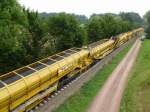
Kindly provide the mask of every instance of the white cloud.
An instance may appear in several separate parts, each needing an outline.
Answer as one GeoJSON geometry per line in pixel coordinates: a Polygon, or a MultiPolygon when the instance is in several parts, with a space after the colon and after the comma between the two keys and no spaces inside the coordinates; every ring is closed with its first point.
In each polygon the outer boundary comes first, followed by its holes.
{"type": "Polygon", "coordinates": [[[31,9],[37,10],[40,12],[64,12],[80,14],[84,14],[87,16],[89,16],[94,13],[105,13],[107,12],[118,13],[123,11],[126,12],[132,11],[137,12],[142,16],[144,15],[146,11],[150,9],[149,5],[148,0],[19,0],[19,3],[25,6],[25,7],[29,7],[31,9]]]}

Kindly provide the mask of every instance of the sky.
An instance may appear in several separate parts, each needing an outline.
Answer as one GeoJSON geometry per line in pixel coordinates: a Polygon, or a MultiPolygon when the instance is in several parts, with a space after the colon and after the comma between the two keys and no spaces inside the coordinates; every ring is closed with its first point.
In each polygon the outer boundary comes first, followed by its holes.
{"type": "Polygon", "coordinates": [[[149,9],[150,11],[150,5],[149,0],[18,0],[21,5],[36,11],[36,10],[39,12],[48,12],[46,13],[53,12],[60,12],[73,13],[82,15],[86,15],[88,18],[91,14],[96,13],[96,14],[103,13],[116,13],[118,14],[120,12],[136,12],[140,14],[142,17],[149,9]]]}

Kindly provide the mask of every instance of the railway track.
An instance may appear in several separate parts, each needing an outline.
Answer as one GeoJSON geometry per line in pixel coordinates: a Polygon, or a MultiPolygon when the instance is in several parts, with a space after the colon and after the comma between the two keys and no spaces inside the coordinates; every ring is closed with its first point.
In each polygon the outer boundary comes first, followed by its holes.
{"type": "Polygon", "coordinates": [[[136,58],[141,45],[141,42],[138,38],[126,56],[117,67],[113,72],[106,82],[102,89],[100,90],[98,94],[95,98],[95,99],[91,105],[91,106],[88,111],[89,112],[119,112],[120,108],[121,99],[123,94],[123,92],[127,83],[128,76],[130,71],[131,70],[136,58]]]}
{"type": "Polygon", "coordinates": [[[77,77],[72,81],[68,84],[66,85],[62,88],[47,98],[41,103],[32,110],[29,111],[32,112],[50,112],[54,109],[56,108],[61,104],[68,98],[81,88],[82,85],[86,82],[90,80],[99,70],[103,68],[103,66],[112,60],[112,58],[122,50],[124,49],[124,47],[128,46],[128,44],[136,40],[135,39],[134,37],[133,39],[132,39],[125,43],[120,47],[110,54],[100,61],[94,64],[96,65],[93,66],[82,74],[77,77]]]}

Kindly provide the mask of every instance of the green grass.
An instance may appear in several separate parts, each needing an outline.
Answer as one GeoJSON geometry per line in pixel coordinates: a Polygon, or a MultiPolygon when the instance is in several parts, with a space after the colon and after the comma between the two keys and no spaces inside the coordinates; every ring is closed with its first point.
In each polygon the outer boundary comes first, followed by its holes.
{"type": "Polygon", "coordinates": [[[124,96],[122,100],[121,108],[121,112],[150,112],[150,40],[145,40],[143,44],[142,42],[142,48],[141,46],[140,52],[137,58],[135,65],[132,70],[130,74],[129,81],[128,80],[128,85],[124,94],[124,96]]]}
{"type": "Polygon", "coordinates": [[[127,47],[117,55],[116,55],[110,63],[104,66],[104,68],[97,73],[91,80],[84,84],[84,86],[82,86],[80,90],[68,99],[61,105],[59,105],[61,106],[53,111],[54,112],[82,112],[86,111],[86,110],[88,107],[90,103],[96,95],[97,93],[104,83],[109,76],[116,67],[118,64],[122,59],[128,51],[133,43],[130,43],[128,47],[127,47]]]}

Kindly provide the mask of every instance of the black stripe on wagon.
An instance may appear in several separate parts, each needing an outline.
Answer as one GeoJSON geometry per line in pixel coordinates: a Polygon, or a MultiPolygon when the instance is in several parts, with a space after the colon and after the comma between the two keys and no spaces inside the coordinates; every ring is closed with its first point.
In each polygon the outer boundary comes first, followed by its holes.
{"type": "Polygon", "coordinates": [[[14,82],[20,79],[21,79],[21,77],[12,72],[0,78],[0,80],[7,84],[13,83],[14,82]]]}
{"type": "Polygon", "coordinates": [[[44,59],[46,60],[40,61],[43,63],[49,65],[53,64],[55,61],[48,59],[44,59]]]}
{"type": "Polygon", "coordinates": [[[21,75],[24,76],[24,77],[29,75],[35,72],[34,70],[30,69],[25,67],[25,68],[18,70],[16,72],[21,75]]]}
{"type": "Polygon", "coordinates": [[[46,67],[47,66],[40,63],[36,63],[32,65],[30,65],[30,67],[35,69],[38,70],[42,69],[46,67]]]}
{"type": "Polygon", "coordinates": [[[3,83],[0,82],[0,88],[4,87],[3,83]]]}

